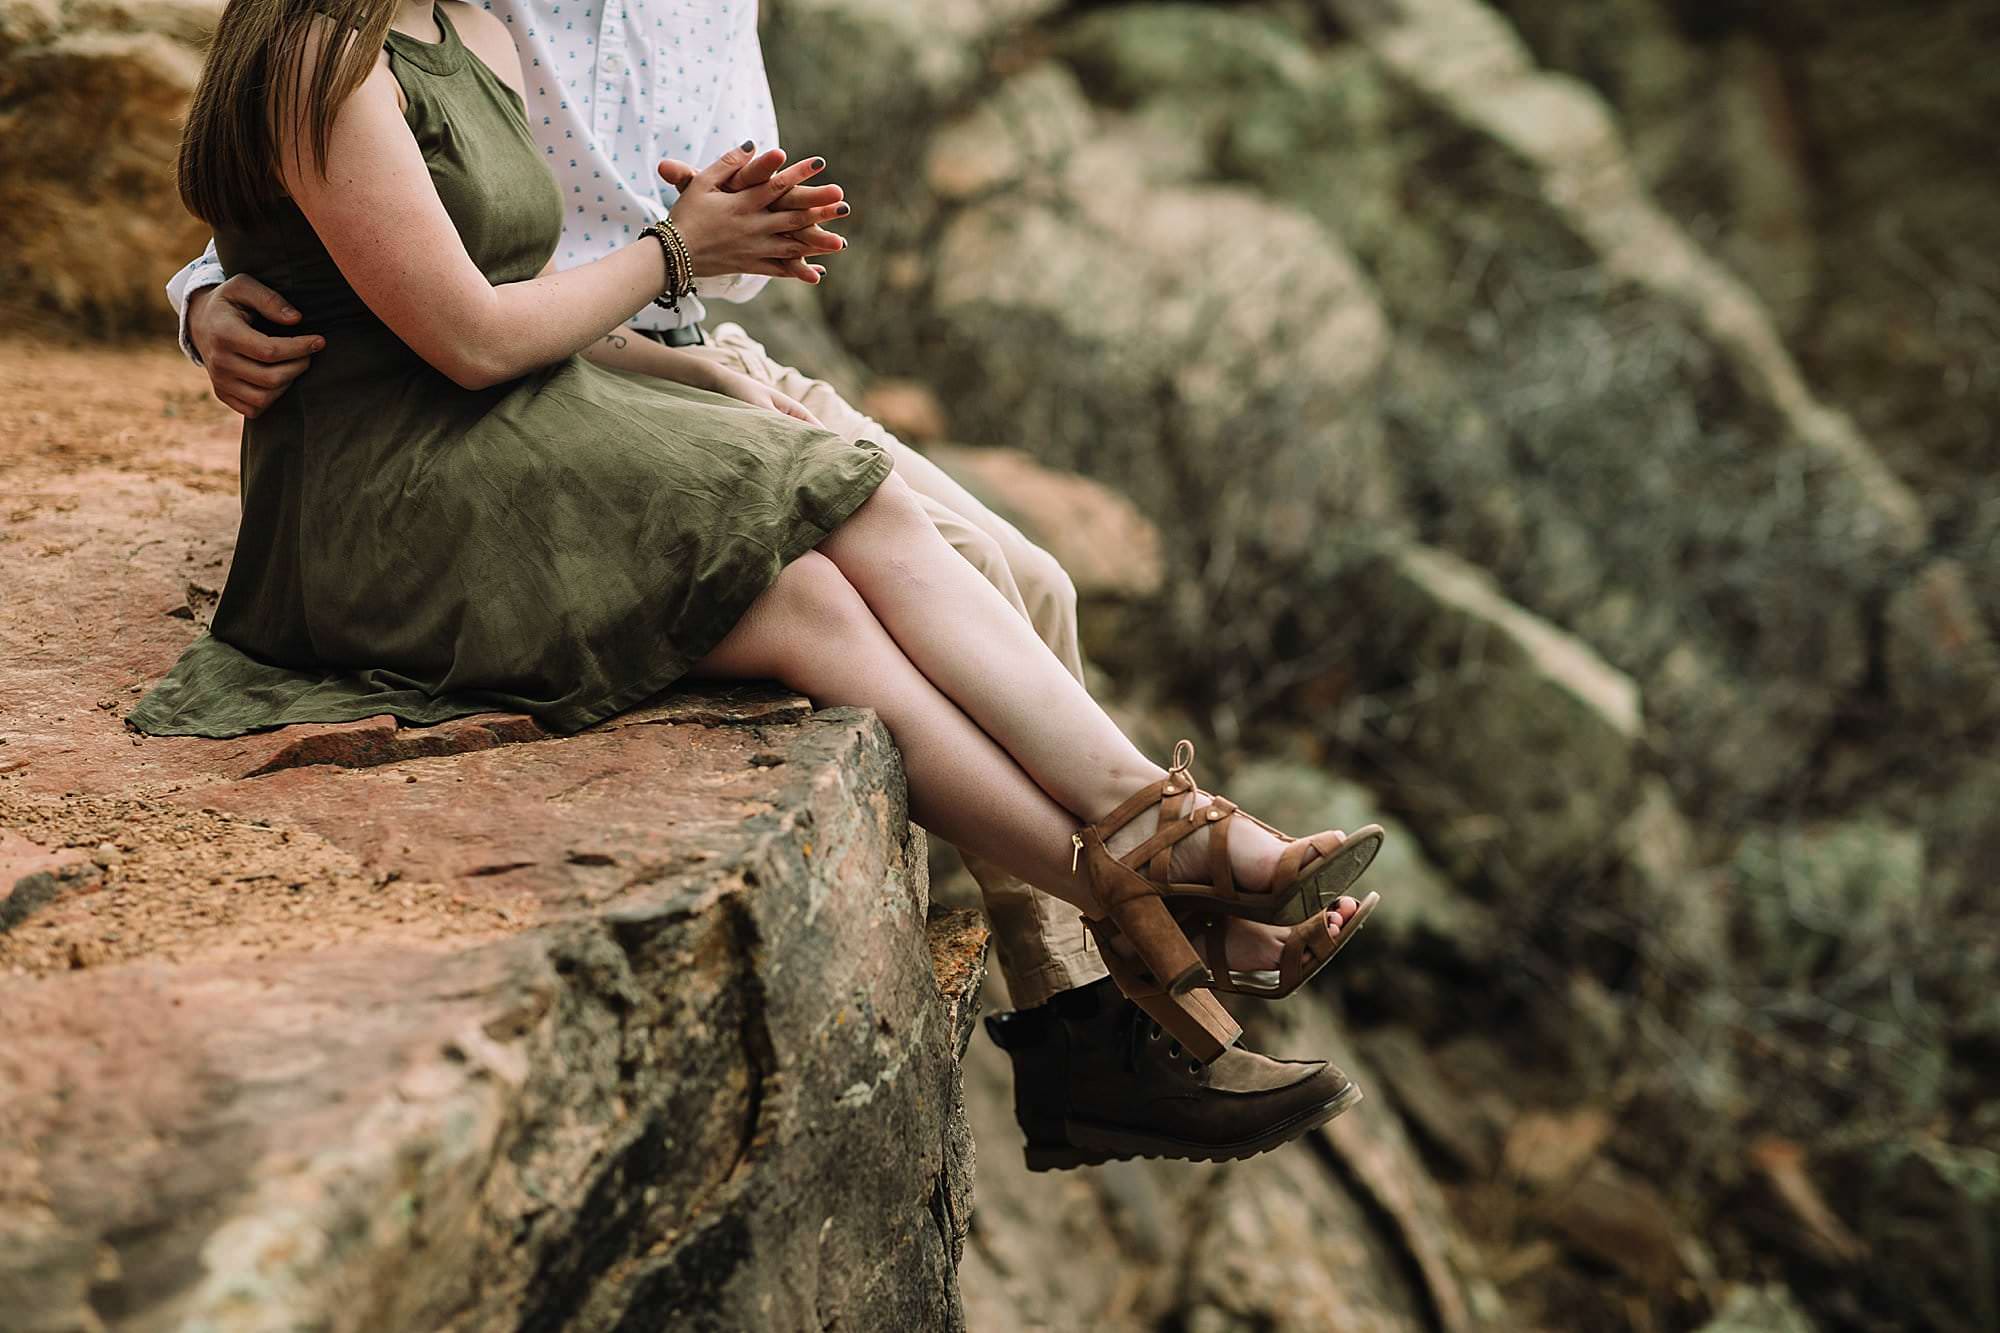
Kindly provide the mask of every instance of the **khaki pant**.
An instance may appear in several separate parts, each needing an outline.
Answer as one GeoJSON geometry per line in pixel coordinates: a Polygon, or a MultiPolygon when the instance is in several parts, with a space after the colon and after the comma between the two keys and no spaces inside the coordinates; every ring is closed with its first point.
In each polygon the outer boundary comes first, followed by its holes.
{"type": "MultiPolygon", "coordinates": [[[[1069,578],[1055,559],[994,513],[922,455],[913,451],[848,403],[832,386],[777,362],[737,324],[723,324],[711,331],[708,342],[683,349],[708,355],[800,402],[832,430],[851,439],[869,438],[890,452],[899,475],[923,500],[940,533],[1006,597],[1079,681],[1083,676],[1076,622],[1076,595],[1069,578]]],[[[1061,991],[1085,985],[1107,974],[1075,907],[1034,889],[991,864],[970,856],[964,860],[980,888],[1002,974],[1016,1007],[1033,1007],[1061,991]]]]}

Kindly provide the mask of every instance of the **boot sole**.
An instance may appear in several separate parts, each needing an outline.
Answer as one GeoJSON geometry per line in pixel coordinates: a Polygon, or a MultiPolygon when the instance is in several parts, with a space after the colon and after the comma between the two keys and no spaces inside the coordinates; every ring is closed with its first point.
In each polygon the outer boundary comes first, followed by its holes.
{"type": "Polygon", "coordinates": [[[1069,1144],[1062,1147],[1028,1147],[1026,1153],[1029,1171],[1060,1170],[1139,1158],[1147,1158],[1216,1163],[1246,1159],[1273,1150],[1334,1119],[1364,1100],[1360,1086],[1351,1083],[1327,1102],[1311,1108],[1257,1136],[1228,1144],[1205,1144],[1075,1120],[1065,1122],[1069,1144]]]}

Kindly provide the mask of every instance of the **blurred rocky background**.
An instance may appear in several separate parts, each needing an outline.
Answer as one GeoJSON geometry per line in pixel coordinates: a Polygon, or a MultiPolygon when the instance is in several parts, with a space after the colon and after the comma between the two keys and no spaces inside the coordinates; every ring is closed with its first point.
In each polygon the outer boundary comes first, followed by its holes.
{"type": "MultiPolygon", "coordinates": [[[[2000,109],[2000,10],[1983,0],[1820,6],[1800,0],[1290,0],[1186,6],[1015,0],[765,0],[765,47],[788,147],[827,155],[858,211],[821,290],[772,290],[741,317],[777,354],[840,383],[1056,549],[1075,571],[1102,688],[1154,750],[1196,735],[1207,782],[1291,828],[1390,822],[1384,911],[1311,1000],[1248,1013],[1254,1040],[1349,1063],[1371,1100],[1299,1148],[1223,1169],[1138,1166],[1030,1178],[1018,1164],[1003,1057],[977,1037],[965,1067],[979,1175],[961,1282],[972,1329],[1992,1330],[2000,1327],[2000,681],[1993,635],[2000,624],[2000,182],[1990,144],[2000,109]]],[[[0,261],[10,311],[91,334],[162,328],[158,286],[199,242],[170,194],[171,123],[210,3],[0,0],[0,261]]]]}

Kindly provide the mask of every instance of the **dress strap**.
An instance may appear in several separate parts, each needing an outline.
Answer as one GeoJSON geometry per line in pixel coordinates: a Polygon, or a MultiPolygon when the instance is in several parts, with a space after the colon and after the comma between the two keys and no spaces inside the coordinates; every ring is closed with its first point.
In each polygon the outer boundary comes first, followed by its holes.
{"type": "Polygon", "coordinates": [[[431,74],[443,76],[455,73],[464,67],[469,53],[441,5],[433,4],[432,14],[443,36],[436,42],[426,41],[392,29],[387,33],[386,46],[395,57],[431,74]]]}

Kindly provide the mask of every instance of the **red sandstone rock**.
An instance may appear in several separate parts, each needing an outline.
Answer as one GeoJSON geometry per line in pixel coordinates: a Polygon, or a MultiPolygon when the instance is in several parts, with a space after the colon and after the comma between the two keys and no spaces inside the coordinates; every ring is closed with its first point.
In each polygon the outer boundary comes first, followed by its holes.
{"type": "Polygon", "coordinates": [[[927,920],[924,846],[908,825],[898,758],[873,716],[852,709],[816,714],[799,697],[761,686],[662,696],[584,735],[549,739],[525,717],[483,716],[412,730],[379,718],[219,741],[134,736],[121,715],[199,629],[183,610],[186,584],[219,585],[236,519],[233,427],[171,351],[106,355],[7,349],[47,408],[0,396],[0,562],[0,1015],[0,1326],[277,1325],[363,1330],[501,1325],[608,1327],[664,1307],[710,1323],[916,1327],[950,1323],[972,1169],[955,1063],[973,1017],[985,932],[961,916],[927,920]]]}

